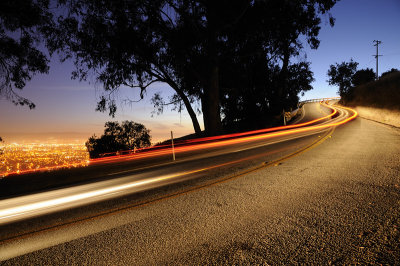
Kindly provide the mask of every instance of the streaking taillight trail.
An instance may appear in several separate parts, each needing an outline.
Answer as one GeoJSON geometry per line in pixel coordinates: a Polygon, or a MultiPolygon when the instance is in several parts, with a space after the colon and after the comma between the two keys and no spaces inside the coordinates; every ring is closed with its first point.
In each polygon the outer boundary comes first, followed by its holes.
{"type": "MultiPolygon", "coordinates": [[[[310,131],[340,125],[338,124],[333,124],[309,126],[316,123],[333,117],[338,113],[337,109],[320,101],[320,104],[332,110],[330,114],[307,122],[296,124],[263,129],[238,133],[228,134],[217,136],[193,139],[181,141],[176,143],[175,152],[177,154],[189,151],[199,151],[197,150],[216,148],[236,144],[271,138],[281,136],[294,134],[300,132],[310,131]]],[[[171,145],[163,145],[150,148],[138,149],[135,153],[131,153],[123,155],[116,155],[94,159],[87,161],[67,164],[50,167],[46,167],[35,169],[25,170],[14,172],[1,173],[0,176],[5,176],[17,174],[26,174],[36,172],[54,170],[65,168],[79,167],[89,165],[95,165],[142,159],[162,156],[171,154],[171,145]]],[[[341,107],[344,109],[349,109],[345,107],[341,107]]],[[[356,113],[355,109],[351,111],[356,113]]]]}
{"type": "MultiPolygon", "coordinates": [[[[283,136],[304,132],[322,129],[332,127],[343,124],[355,118],[357,115],[357,111],[343,107],[341,108],[351,110],[354,112],[353,116],[348,118],[348,120],[330,124],[309,126],[323,120],[331,118],[338,113],[337,109],[322,102],[320,104],[329,108],[332,109],[331,114],[303,123],[292,125],[270,128],[265,129],[219,136],[196,139],[185,142],[185,145],[175,147],[175,153],[177,154],[189,151],[192,151],[222,147],[237,144],[283,136]]],[[[149,150],[145,152],[139,152],[131,154],[94,159],[90,161],[90,164],[112,163],[120,161],[134,160],[171,154],[171,147],[167,146],[166,148],[154,150],[154,151],[149,150]]]]}
{"type": "MultiPolygon", "coordinates": [[[[217,162],[209,159],[207,164],[200,167],[196,164],[187,163],[184,169],[180,166],[167,168],[166,170],[151,170],[144,172],[130,174],[123,177],[114,178],[109,180],[80,185],[19,197],[2,200],[0,202],[0,224],[8,223],[36,216],[80,206],[128,194],[150,189],[168,184],[179,182],[197,176],[202,176],[208,170],[230,166],[258,158],[267,154],[265,150],[260,153],[238,159],[232,159],[223,157],[224,161],[217,162]]],[[[294,136],[294,138],[284,138],[282,141],[298,138],[300,133],[311,132],[311,134],[344,124],[356,118],[358,114],[352,108],[333,106],[333,113],[338,113],[340,109],[345,110],[342,115],[325,124],[303,126],[295,128],[291,127],[278,131],[255,135],[250,135],[211,142],[178,147],[175,152],[181,152],[204,149],[207,153],[209,149],[216,147],[226,147],[240,143],[250,143],[253,141],[259,141],[276,138],[283,136],[294,136]],[[353,114],[345,118],[347,112],[351,112],[353,114]]],[[[135,154],[136,157],[129,157],[125,158],[117,157],[97,162],[102,163],[121,160],[129,160],[146,156],[155,156],[170,153],[170,149],[166,149],[144,154],[135,154]]],[[[268,153],[279,152],[275,149],[271,149],[268,153]]]]}

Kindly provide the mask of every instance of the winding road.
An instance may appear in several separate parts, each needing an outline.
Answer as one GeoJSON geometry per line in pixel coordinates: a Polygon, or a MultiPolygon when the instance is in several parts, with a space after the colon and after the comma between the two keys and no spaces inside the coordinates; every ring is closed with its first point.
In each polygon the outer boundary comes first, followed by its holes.
{"type": "Polygon", "coordinates": [[[95,161],[87,170],[108,177],[100,181],[0,200],[0,258],[5,265],[36,264],[102,264],[106,265],[155,264],[276,264],[309,263],[315,264],[344,263],[380,263],[399,264],[400,252],[399,244],[400,178],[400,129],[357,118],[355,112],[347,108],[317,102],[304,105],[302,115],[295,124],[279,128],[182,144],[175,147],[176,161],[171,161],[171,148],[167,147],[152,151],[95,161]]]}

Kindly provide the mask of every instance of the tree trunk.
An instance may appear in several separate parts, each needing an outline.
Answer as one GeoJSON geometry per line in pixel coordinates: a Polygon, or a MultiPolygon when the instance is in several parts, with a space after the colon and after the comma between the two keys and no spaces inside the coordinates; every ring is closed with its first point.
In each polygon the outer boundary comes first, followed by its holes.
{"type": "Polygon", "coordinates": [[[287,45],[284,50],[284,55],[282,67],[280,75],[281,79],[282,85],[280,88],[278,95],[279,99],[283,102],[286,97],[287,90],[287,86],[288,70],[290,56],[289,47],[290,44],[287,45]]]}
{"type": "Polygon", "coordinates": [[[186,108],[191,118],[195,133],[197,137],[201,137],[202,136],[202,132],[197,118],[196,114],[193,109],[191,105],[189,100],[183,91],[174,83],[169,82],[169,85],[176,91],[179,96],[183,101],[186,108]]]}
{"type": "Polygon", "coordinates": [[[217,49],[217,31],[216,26],[217,12],[213,1],[209,1],[207,5],[207,16],[208,30],[207,51],[208,55],[209,67],[207,72],[208,76],[208,84],[204,84],[204,92],[202,98],[202,103],[205,131],[208,136],[212,136],[217,135],[221,133],[222,126],[220,114],[219,83],[219,73],[217,49]]]}
{"type": "Polygon", "coordinates": [[[202,101],[204,123],[205,127],[206,134],[209,136],[214,136],[220,134],[222,127],[220,114],[219,93],[219,69],[217,65],[212,66],[210,73],[209,82],[208,87],[205,87],[204,94],[202,101]]]}
{"type": "Polygon", "coordinates": [[[287,92],[287,87],[288,69],[290,57],[289,44],[287,45],[289,46],[284,47],[283,51],[282,66],[281,70],[279,74],[279,82],[280,82],[273,100],[272,105],[272,110],[275,115],[282,113],[283,110],[285,106],[286,101],[285,100],[287,92]]]}

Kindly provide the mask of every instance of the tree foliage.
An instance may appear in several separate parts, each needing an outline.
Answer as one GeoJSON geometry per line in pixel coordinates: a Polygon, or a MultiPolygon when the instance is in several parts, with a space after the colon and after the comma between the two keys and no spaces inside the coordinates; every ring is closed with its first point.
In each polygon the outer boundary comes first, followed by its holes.
{"type": "MultiPolygon", "coordinates": [[[[337,0],[312,0],[290,1],[272,0],[258,1],[236,0],[207,1],[183,0],[139,0],[135,1],[119,0],[111,1],[99,0],[59,0],[63,7],[69,10],[60,18],[51,38],[52,51],[59,51],[64,55],[64,59],[74,58],[76,67],[73,77],[85,80],[91,71],[104,86],[105,93],[100,100],[97,109],[101,111],[108,111],[112,116],[116,111],[116,104],[113,95],[121,85],[139,89],[141,98],[145,96],[147,87],[156,82],[167,83],[175,92],[171,99],[171,104],[179,105],[178,111],[183,107],[189,112],[196,133],[200,134],[200,126],[193,105],[199,101],[203,115],[205,130],[208,135],[218,134],[221,129],[221,111],[228,109],[221,103],[229,99],[236,99],[232,95],[246,94],[247,90],[256,90],[256,94],[264,94],[263,108],[275,113],[280,112],[287,102],[293,100],[295,92],[303,90],[297,87],[292,91],[294,83],[291,79],[306,68],[305,61],[296,66],[291,63],[291,58],[298,55],[303,46],[303,37],[313,49],[319,46],[318,36],[321,20],[320,15],[328,12],[337,0]],[[256,65],[260,67],[254,75],[250,70],[254,70],[256,65]]],[[[157,111],[161,112],[168,103],[159,94],[152,98],[157,111]]],[[[329,21],[332,26],[335,21],[329,14],[329,21]]],[[[300,82],[311,80],[309,75],[300,82]]],[[[237,111],[247,106],[238,106],[237,111]]],[[[248,104],[258,104],[251,100],[248,104]]],[[[236,103],[225,103],[232,106],[236,103]]],[[[223,114],[227,118],[229,114],[223,114]]]]}
{"type": "Polygon", "coordinates": [[[33,102],[19,95],[16,91],[23,89],[28,81],[37,73],[48,73],[49,67],[48,65],[49,61],[45,54],[37,47],[43,37],[47,36],[52,24],[52,15],[49,11],[49,0],[2,0],[0,3],[0,96],[4,97],[17,105],[28,105],[31,109],[35,107],[33,102]]]}
{"type": "MultiPolygon", "coordinates": [[[[275,65],[274,67],[270,66],[266,72],[264,68],[259,68],[260,65],[256,64],[251,68],[247,68],[247,72],[242,87],[246,89],[236,89],[232,88],[224,92],[225,97],[221,101],[224,127],[231,131],[250,129],[263,128],[271,125],[277,112],[273,109],[278,107],[274,102],[276,92],[282,84],[279,82],[282,69],[275,65]]],[[[305,91],[312,90],[311,83],[313,80],[313,74],[309,68],[309,63],[303,62],[289,65],[287,75],[287,82],[284,96],[281,98],[280,113],[282,113],[282,109],[289,110],[296,107],[299,99],[298,95],[305,91]]]]}
{"type": "Polygon", "coordinates": [[[356,87],[357,86],[370,82],[375,80],[375,72],[370,68],[365,68],[367,69],[362,69],[357,71],[352,77],[352,85],[356,87]]]}
{"type": "Polygon", "coordinates": [[[355,96],[354,91],[355,87],[357,87],[373,81],[375,80],[375,75],[374,71],[370,68],[362,69],[357,71],[358,63],[351,60],[348,62],[342,62],[341,64],[335,63],[335,65],[331,65],[328,71],[329,80],[328,81],[330,85],[335,85],[339,86],[339,93],[345,103],[346,102],[353,100],[355,96]]]}
{"type": "Polygon", "coordinates": [[[399,72],[399,70],[395,68],[392,68],[392,69],[381,74],[381,77],[384,77],[393,73],[395,73],[399,72]]]}
{"type": "Polygon", "coordinates": [[[132,150],[140,148],[149,147],[151,144],[150,130],[149,130],[142,124],[131,121],[123,121],[121,125],[117,122],[105,122],[105,128],[104,133],[99,139],[94,135],[88,139],[88,140],[85,144],[89,152],[90,158],[96,158],[104,156],[108,153],[114,153],[120,151],[125,151],[132,150]]]}
{"type": "Polygon", "coordinates": [[[330,69],[329,69],[327,74],[329,77],[328,81],[330,86],[331,85],[335,85],[339,86],[339,93],[341,97],[348,97],[349,95],[350,90],[352,86],[352,81],[353,77],[357,70],[358,63],[353,61],[352,58],[349,62],[335,63],[335,65],[330,65],[330,69]]]}

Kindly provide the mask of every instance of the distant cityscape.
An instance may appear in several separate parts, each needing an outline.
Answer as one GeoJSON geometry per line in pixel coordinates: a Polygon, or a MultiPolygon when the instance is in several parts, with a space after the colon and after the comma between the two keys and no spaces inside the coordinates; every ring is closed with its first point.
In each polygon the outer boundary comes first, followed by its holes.
{"type": "Polygon", "coordinates": [[[68,168],[88,165],[89,159],[89,155],[84,144],[40,144],[36,143],[26,144],[11,143],[0,147],[1,150],[0,155],[0,177],[4,177],[11,174],[15,174],[26,173],[44,170],[52,170],[62,168],[68,168]]]}

